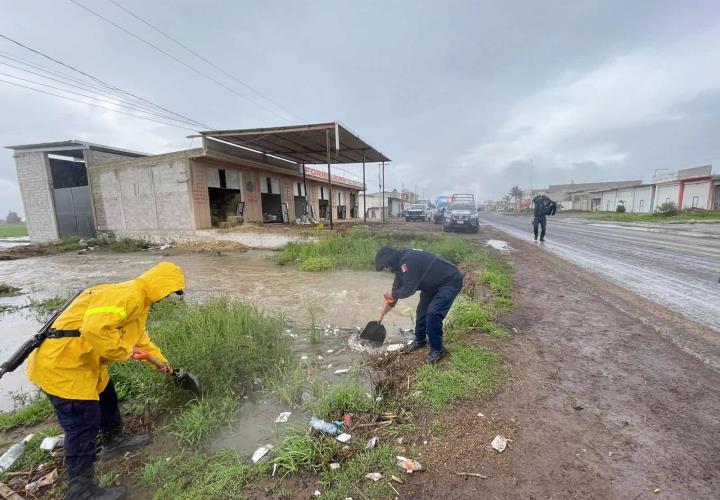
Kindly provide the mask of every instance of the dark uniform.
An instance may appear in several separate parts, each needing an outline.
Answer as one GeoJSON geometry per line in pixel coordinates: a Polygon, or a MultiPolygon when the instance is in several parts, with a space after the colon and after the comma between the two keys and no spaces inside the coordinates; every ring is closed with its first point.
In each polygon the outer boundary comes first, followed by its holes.
{"type": "Polygon", "coordinates": [[[541,225],[540,241],[544,241],[544,239],[546,232],[547,221],[546,216],[555,214],[557,208],[556,203],[551,201],[547,196],[537,196],[533,199],[534,207],[534,212],[533,227],[535,240],[538,240],[538,225],[541,225]]]}
{"type": "Polygon", "coordinates": [[[396,274],[392,290],[393,305],[399,300],[409,297],[420,289],[420,301],[418,305],[414,345],[418,347],[425,345],[429,339],[431,350],[439,355],[443,349],[442,331],[443,321],[456,297],[461,291],[463,284],[463,275],[455,265],[432,253],[420,250],[383,247],[378,252],[376,258],[376,267],[378,271],[388,268],[396,274]]]}

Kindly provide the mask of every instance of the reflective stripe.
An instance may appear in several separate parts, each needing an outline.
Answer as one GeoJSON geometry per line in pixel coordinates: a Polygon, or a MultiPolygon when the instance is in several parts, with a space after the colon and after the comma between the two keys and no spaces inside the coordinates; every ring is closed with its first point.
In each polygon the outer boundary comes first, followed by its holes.
{"type": "Polygon", "coordinates": [[[119,315],[123,320],[126,316],[126,312],[122,307],[112,306],[101,306],[87,309],[84,315],[85,317],[97,314],[109,313],[113,313],[119,315]]]}

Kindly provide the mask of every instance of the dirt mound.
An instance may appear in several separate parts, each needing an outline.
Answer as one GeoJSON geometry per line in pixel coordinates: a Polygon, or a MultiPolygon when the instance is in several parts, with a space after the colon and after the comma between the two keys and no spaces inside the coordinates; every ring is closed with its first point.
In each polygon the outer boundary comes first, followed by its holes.
{"type": "Polygon", "coordinates": [[[182,243],[171,247],[164,251],[165,255],[173,255],[189,253],[213,253],[217,254],[235,252],[246,252],[248,247],[238,242],[221,240],[213,241],[197,241],[182,243]]]}

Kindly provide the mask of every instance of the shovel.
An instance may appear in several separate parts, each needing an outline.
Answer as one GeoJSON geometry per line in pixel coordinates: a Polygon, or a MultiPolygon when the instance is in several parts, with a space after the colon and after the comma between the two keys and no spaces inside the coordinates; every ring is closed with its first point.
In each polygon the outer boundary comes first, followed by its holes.
{"type": "Polygon", "coordinates": [[[368,340],[374,343],[383,344],[387,334],[386,329],[382,323],[385,313],[384,309],[378,321],[370,321],[361,333],[360,338],[364,340],[368,340]]]}
{"type": "MultiPolygon", "coordinates": [[[[202,393],[202,386],[197,376],[191,372],[183,368],[176,368],[171,370],[170,376],[173,378],[173,381],[177,387],[191,392],[199,399],[202,393]]],[[[158,359],[147,353],[143,353],[141,357],[135,357],[135,359],[143,359],[148,361],[159,369],[162,369],[165,365],[158,359]]]]}

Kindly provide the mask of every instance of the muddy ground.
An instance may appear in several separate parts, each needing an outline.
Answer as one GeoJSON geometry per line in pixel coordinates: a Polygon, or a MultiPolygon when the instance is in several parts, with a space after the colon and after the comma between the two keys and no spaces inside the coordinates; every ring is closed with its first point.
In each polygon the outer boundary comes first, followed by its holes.
{"type": "MultiPolygon", "coordinates": [[[[429,444],[424,454],[430,470],[413,478],[401,492],[406,498],[718,498],[720,494],[720,375],[672,343],[666,335],[669,328],[674,335],[719,335],[634,295],[536,247],[484,226],[478,234],[467,238],[507,240],[513,249],[506,257],[514,269],[514,307],[503,320],[520,331],[510,342],[492,342],[491,347],[504,355],[513,368],[512,381],[493,398],[480,405],[469,403],[444,416],[448,429],[429,444]],[[488,446],[497,433],[513,440],[501,455],[488,446]],[[457,476],[457,472],[477,473],[487,477],[457,476]]],[[[488,339],[478,338],[477,342],[488,345],[488,339]]]]}

